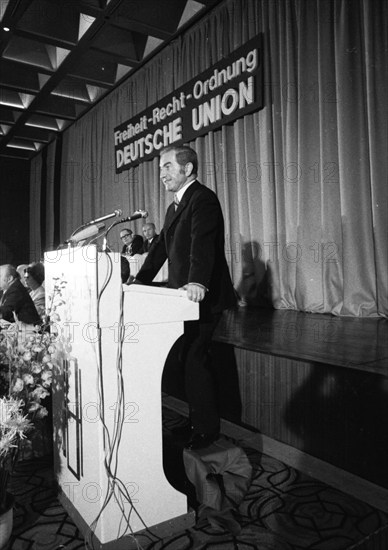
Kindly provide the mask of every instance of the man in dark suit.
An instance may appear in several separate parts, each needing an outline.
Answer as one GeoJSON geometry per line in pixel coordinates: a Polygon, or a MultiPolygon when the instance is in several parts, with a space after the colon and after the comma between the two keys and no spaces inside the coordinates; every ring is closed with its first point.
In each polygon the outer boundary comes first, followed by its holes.
{"type": "Polygon", "coordinates": [[[120,233],[120,238],[123,242],[123,245],[121,253],[127,255],[132,256],[136,254],[143,254],[144,250],[143,249],[143,238],[139,235],[134,235],[132,230],[127,228],[123,228],[120,233]]]}
{"type": "Polygon", "coordinates": [[[151,222],[148,222],[144,224],[142,229],[144,238],[144,243],[143,248],[145,253],[149,253],[151,246],[155,244],[158,236],[156,232],[155,224],[151,222]]]}
{"type": "Polygon", "coordinates": [[[209,347],[214,330],[221,316],[222,311],[235,305],[236,299],[224,252],[224,224],[222,212],[218,199],[214,192],[197,181],[198,162],[196,152],[190,148],[169,146],[160,152],[160,169],[161,179],[167,191],[174,193],[174,202],[168,207],[163,228],[156,243],[152,248],[136,278],[135,282],[150,284],[167,258],[168,260],[168,287],[186,289],[188,299],[199,303],[200,316],[199,321],[186,321],[182,345],[182,355],[185,371],[185,392],[189,404],[192,429],[191,436],[185,448],[194,449],[206,447],[218,438],[220,420],[216,402],[213,377],[209,368],[209,347]]]}
{"type": "Polygon", "coordinates": [[[3,292],[0,302],[0,318],[13,323],[16,315],[17,320],[27,324],[40,324],[41,320],[38,314],[34,304],[26,288],[21,282],[15,267],[9,264],[0,265],[0,288],[3,292]]]}

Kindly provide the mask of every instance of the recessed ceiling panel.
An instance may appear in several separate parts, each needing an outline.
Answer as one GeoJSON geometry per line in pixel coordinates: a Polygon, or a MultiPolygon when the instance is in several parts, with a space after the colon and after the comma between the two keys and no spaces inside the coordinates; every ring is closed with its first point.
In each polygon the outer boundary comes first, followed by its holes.
{"type": "Polygon", "coordinates": [[[15,122],[14,113],[12,110],[0,105],[0,123],[12,124],[15,122]]]}
{"type": "Polygon", "coordinates": [[[162,0],[149,2],[142,0],[128,0],[121,3],[115,12],[113,16],[123,17],[133,21],[138,21],[156,29],[161,29],[169,33],[174,33],[177,29],[186,5],[186,0],[168,0],[167,2],[162,0]]]}
{"type": "Polygon", "coordinates": [[[117,63],[114,59],[105,57],[99,52],[92,50],[88,50],[82,57],[78,59],[76,63],[72,69],[70,74],[84,79],[89,82],[99,85],[113,86],[116,80],[117,63]]]}
{"type": "Polygon", "coordinates": [[[43,115],[33,114],[27,119],[26,126],[40,128],[55,131],[62,131],[65,125],[65,121],[61,119],[58,119],[54,117],[48,117],[43,115]]]}
{"type": "Polygon", "coordinates": [[[28,39],[23,37],[13,36],[4,51],[3,56],[6,59],[33,66],[44,68],[50,70],[54,70],[54,68],[50,58],[49,51],[46,44],[28,39]]]}
{"type": "Polygon", "coordinates": [[[69,77],[62,80],[58,86],[51,92],[53,95],[62,97],[76,101],[79,101],[89,103],[91,102],[87,88],[85,83],[79,80],[74,78],[69,77]]]}
{"type": "Polygon", "coordinates": [[[77,119],[75,105],[74,101],[69,100],[61,97],[55,97],[51,95],[49,97],[45,98],[44,102],[40,103],[35,110],[37,113],[55,116],[57,118],[63,118],[73,120],[77,119]]]}
{"type": "Polygon", "coordinates": [[[26,10],[19,20],[16,28],[40,37],[48,39],[53,38],[55,42],[62,42],[65,44],[74,45],[78,42],[79,20],[80,15],[75,8],[75,2],[71,1],[39,0],[34,0],[26,10]]]}
{"type": "Polygon", "coordinates": [[[100,32],[93,45],[95,48],[129,59],[136,61],[138,60],[138,55],[135,46],[133,36],[131,31],[126,30],[112,26],[106,25],[104,29],[100,32]]]}
{"type": "Polygon", "coordinates": [[[32,92],[38,92],[40,89],[39,80],[36,71],[31,68],[30,70],[24,65],[14,62],[0,59],[0,86],[10,87],[21,91],[32,92]]]}
{"type": "Polygon", "coordinates": [[[34,96],[29,94],[22,93],[4,88],[0,88],[0,105],[11,107],[19,109],[26,109],[34,98],[34,96]]]}
{"type": "Polygon", "coordinates": [[[17,138],[32,141],[36,141],[44,143],[49,143],[52,133],[47,130],[38,128],[24,126],[23,128],[20,128],[15,131],[15,138],[17,138]]]}
{"type": "Polygon", "coordinates": [[[40,149],[36,146],[35,142],[31,142],[28,140],[19,139],[15,138],[10,141],[7,146],[13,148],[27,150],[36,152],[36,151],[40,149]]]}

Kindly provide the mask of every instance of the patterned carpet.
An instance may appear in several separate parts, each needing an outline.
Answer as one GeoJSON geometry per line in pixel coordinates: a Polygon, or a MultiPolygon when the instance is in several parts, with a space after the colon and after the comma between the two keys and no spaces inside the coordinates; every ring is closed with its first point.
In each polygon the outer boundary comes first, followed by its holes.
{"type": "MultiPolygon", "coordinates": [[[[207,519],[199,520],[194,527],[159,541],[150,534],[140,536],[134,548],[181,550],[193,549],[246,550],[250,549],[267,550],[357,550],[386,549],[384,545],[376,544],[372,534],[388,528],[388,516],[366,504],[309,477],[273,458],[261,454],[253,449],[245,448],[245,452],[253,469],[253,476],[249,488],[234,517],[239,533],[234,535],[230,532],[213,526],[207,519]]],[[[82,549],[86,548],[83,536],[57,500],[51,458],[46,456],[21,462],[12,480],[10,489],[15,497],[14,518],[14,529],[6,550],[39,550],[82,549]]],[[[177,423],[170,415],[165,426],[165,471],[170,483],[188,494],[190,505],[197,507],[194,490],[185,475],[180,442],[172,439],[170,428],[177,423]]]]}

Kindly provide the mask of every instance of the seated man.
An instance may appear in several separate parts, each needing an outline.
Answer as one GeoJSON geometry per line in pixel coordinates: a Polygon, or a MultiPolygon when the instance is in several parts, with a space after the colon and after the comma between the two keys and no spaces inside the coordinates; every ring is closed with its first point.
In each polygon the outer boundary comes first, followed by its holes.
{"type": "Polygon", "coordinates": [[[120,239],[124,242],[121,253],[129,256],[133,256],[136,254],[143,254],[144,250],[143,249],[143,238],[139,235],[134,235],[131,229],[123,228],[120,234],[120,239]]]}
{"type": "Polygon", "coordinates": [[[157,236],[156,231],[155,224],[151,222],[148,222],[144,224],[142,229],[144,237],[144,242],[143,249],[144,247],[144,252],[148,253],[149,252],[151,247],[157,240],[158,234],[157,236]]]}
{"type": "Polygon", "coordinates": [[[0,318],[12,323],[15,321],[15,316],[20,321],[26,324],[40,324],[41,320],[27,289],[23,285],[15,268],[9,264],[0,265],[0,288],[3,292],[0,302],[0,318]]]}
{"type": "Polygon", "coordinates": [[[30,290],[30,296],[32,299],[39,315],[43,316],[45,312],[45,289],[43,285],[45,276],[44,271],[44,266],[42,262],[37,262],[29,265],[25,268],[24,273],[25,280],[27,288],[30,290]]]}

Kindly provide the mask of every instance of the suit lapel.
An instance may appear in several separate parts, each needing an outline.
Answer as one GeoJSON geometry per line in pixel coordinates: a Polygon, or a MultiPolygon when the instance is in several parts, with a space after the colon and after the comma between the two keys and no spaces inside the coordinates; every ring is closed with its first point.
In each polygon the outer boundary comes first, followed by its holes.
{"type": "Polygon", "coordinates": [[[185,192],[178,206],[176,211],[174,203],[171,203],[168,208],[166,215],[165,224],[165,231],[167,232],[176,219],[180,216],[190,201],[191,198],[195,191],[199,188],[201,184],[197,181],[193,182],[185,192]]]}

